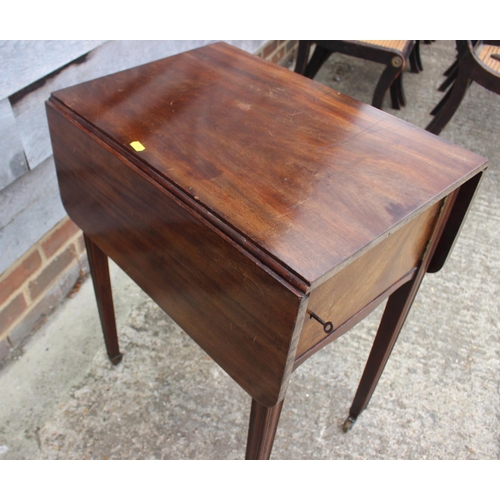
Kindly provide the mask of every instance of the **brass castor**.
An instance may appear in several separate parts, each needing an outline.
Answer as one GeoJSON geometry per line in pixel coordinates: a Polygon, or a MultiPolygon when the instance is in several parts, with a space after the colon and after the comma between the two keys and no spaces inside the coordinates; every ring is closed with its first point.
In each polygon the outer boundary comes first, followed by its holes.
{"type": "Polygon", "coordinates": [[[356,421],[356,419],[350,416],[344,421],[342,428],[343,432],[346,433],[349,431],[356,421]]]}

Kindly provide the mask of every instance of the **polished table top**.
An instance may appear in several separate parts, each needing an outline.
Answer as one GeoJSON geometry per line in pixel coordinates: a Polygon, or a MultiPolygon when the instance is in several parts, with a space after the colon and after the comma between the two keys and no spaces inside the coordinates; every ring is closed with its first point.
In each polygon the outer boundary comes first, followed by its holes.
{"type": "Polygon", "coordinates": [[[275,261],[275,266],[285,277],[289,271],[296,285],[304,291],[320,282],[398,227],[403,221],[418,214],[471,177],[484,162],[481,157],[436,137],[410,124],[273,64],[265,62],[223,43],[218,43],[56,92],[52,96],[135,157],[140,168],[154,170],[169,189],[175,188],[191,199],[202,216],[214,216],[224,231],[264,254],[262,258],[275,261]],[[129,144],[138,140],[146,149],[137,153],[129,144]]]}

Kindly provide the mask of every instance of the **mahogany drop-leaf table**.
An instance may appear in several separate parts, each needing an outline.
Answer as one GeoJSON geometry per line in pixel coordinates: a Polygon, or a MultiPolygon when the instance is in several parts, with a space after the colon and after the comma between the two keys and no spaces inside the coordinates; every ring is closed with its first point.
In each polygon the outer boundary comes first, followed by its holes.
{"type": "Polygon", "coordinates": [[[121,360],[115,323],[107,257],[113,259],[184,331],[252,397],[246,458],[269,458],[289,380],[294,370],[307,358],[354,326],[388,297],[384,314],[344,429],[348,429],[366,406],[374,390],[425,273],[439,271],[451,249],[486,166],[485,159],[414,126],[299,75],[221,42],[54,92],[46,105],[61,197],[69,216],[83,230],[108,356],[115,365],[121,360]]]}

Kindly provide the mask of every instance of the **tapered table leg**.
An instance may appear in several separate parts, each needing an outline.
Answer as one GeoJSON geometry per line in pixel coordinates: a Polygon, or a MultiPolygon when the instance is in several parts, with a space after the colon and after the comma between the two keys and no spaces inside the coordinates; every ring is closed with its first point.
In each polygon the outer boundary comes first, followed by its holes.
{"type": "Polygon", "coordinates": [[[84,234],[84,239],[88,257],[90,270],[93,282],[96,300],[108,356],[111,362],[115,365],[121,361],[122,355],[119,351],[119,347],[116,326],[108,262],[107,255],[84,234]]]}
{"type": "Polygon", "coordinates": [[[344,423],[343,430],[347,432],[361,413],[367,406],[379,380],[421,284],[426,272],[432,267],[433,272],[440,268],[458,232],[474,193],[480,181],[481,175],[477,175],[466,183],[462,193],[462,188],[450,194],[442,208],[435,228],[427,249],[424,253],[421,264],[413,278],[398,289],[389,297],[364,371],[349,413],[349,416],[344,423]],[[437,263],[434,267],[433,260],[435,251],[437,255],[437,263]]]}
{"type": "Polygon", "coordinates": [[[360,414],[367,406],[379,380],[414,300],[422,280],[424,273],[420,272],[413,279],[402,286],[392,294],[389,298],[364,371],[347,419],[344,423],[343,430],[347,432],[360,414]]]}
{"type": "Polygon", "coordinates": [[[246,460],[268,460],[270,456],[283,404],[283,400],[275,406],[270,408],[264,407],[254,400],[252,400],[249,429],[248,436],[246,454],[246,460]]]}

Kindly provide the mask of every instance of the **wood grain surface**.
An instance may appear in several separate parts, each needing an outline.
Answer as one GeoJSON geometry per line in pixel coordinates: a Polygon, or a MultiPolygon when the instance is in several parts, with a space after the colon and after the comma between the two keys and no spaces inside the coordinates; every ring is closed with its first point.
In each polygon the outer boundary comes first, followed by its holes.
{"type": "Polygon", "coordinates": [[[286,70],[247,54],[223,43],[218,43],[54,93],[53,97],[96,127],[119,147],[133,155],[142,169],[158,172],[167,187],[174,186],[195,201],[200,210],[211,213],[309,286],[316,286],[383,239],[388,234],[436,202],[484,167],[485,159],[391,116],[286,70]],[[143,152],[135,152],[129,145],[137,139],[146,147],[143,152]]]}
{"type": "MultiPolygon", "coordinates": [[[[428,209],[372,249],[311,292],[307,308],[326,321],[331,321],[336,329],[340,327],[406,275],[417,268],[436,222],[442,202],[439,202],[428,209]]],[[[305,321],[297,351],[297,359],[327,336],[320,324],[308,315],[305,321]]]]}
{"type": "Polygon", "coordinates": [[[69,215],[91,240],[109,256],[244,389],[258,402],[267,407],[273,406],[283,398],[293,366],[294,355],[304,316],[307,298],[239,247],[138,169],[117,156],[103,143],[58,112],[49,104],[47,111],[52,137],[65,137],[64,141],[54,141],[54,154],[63,203],[69,215]]]}

